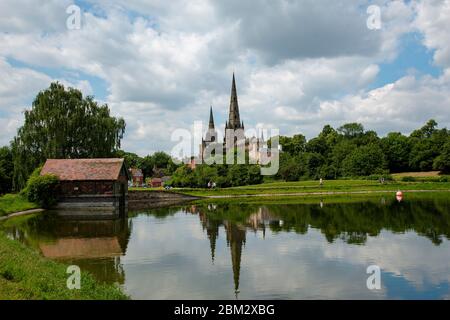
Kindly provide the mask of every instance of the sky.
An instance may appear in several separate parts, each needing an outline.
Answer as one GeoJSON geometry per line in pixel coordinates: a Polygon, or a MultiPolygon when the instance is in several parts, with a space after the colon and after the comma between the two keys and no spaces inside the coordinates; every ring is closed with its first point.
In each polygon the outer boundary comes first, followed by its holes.
{"type": "Polygon", "coordinates": [[[376,130],[381,136],[393,131],[407,134],[433,118],[443,127],[450,127],[450,0],[354,0],[255,0],[251,1],[235,0],[222,1],[206,0],[82,0],[1,0],[0,8],[0,145],[7,145],[23,122],[23,111],[31,108],[33,98],[53,81],[78,88],[86,95],[92,95],[101,103],[107,103],[113,115],[123,117],[128,127],[121,148],[142,156],[160,150],[169,152],[178,143],[170,138],[176,129],[191,129],[195,121],[202,121],[207,125],[211,104],[214,111],[216,126],[223,129],[228,113],[232,73],[235,72],[241,117],[247,128],[279,129],[281,135],[304,134],[308,139],[317,135],[326,123],[336,127],[349,122],[361,122],[367,130],[376,130]],[[79,8],[80,20],[74,19],[74,4],[79,8]],[[379,16],[375,14],[371,5],[379,9],[379,16]]]}

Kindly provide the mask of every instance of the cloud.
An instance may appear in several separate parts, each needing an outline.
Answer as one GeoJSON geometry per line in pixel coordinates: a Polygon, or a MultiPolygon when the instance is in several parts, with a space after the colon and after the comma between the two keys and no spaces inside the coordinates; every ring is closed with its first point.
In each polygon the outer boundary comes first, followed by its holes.
{"type": "Polygon", "coordinates": [[[415,26],[424,34],[424,45],[431,50],[435,50],[434,55],[434,60],[437,65],[442,66],[446,68],[450,68],[450,37],[449,33],[450,27],[450,0],[432,0],[430,1],[417,2],[417,18],[415,21],[415,26]]]}
{"type": "Polygon", "coordinates": [[[52,78],[45,74],[32,69],[23,67],[21,68],[13,66],[4,59],[0,57],[0,89],[0,126],[2,129],[0,137],[0,145],[7,145],[16,133],[17,129],[23,122],[23,111],[30,108],[33,100],[38,92],[48,87],[49,83],[53,81],[59,81],[68,86],[79,88],[85,94],[92,94],[92,89],[89,82],[85,80],[74,82],[63,79],[52,78]]]}
{"type": "MultiPolygon", "coordinates": [[[[294,1],[278,0],[268,3],[261,0],[250,4],[240,1],[219,2],[204,0],[145,1],[141,0],[91,1],[83,9],[81,30],[68,30],[65,26],[65,9],[70,2],[50,1],[36,8],[25,0],[2,2],[2,15],[15,21],[0,26],[0,56],[3,61],[18,61],[46,78],[39,87],[24,88],[18,96],[24,96],[22,106],[29,106],[34,95],[54,79],[73,84],[109,104],[114,115],[123,116],[128,124],[123,146],[142,155],[161,149],[170,151],[174,144],[170,139],[173,128],[189,128],[195,120],[207,121],[209,105],[213,104],[217,125],[222,128],[227,116],[232,71],[236,72],[241,113],[247,128],[261,124],[280,128],[282,134],[303,133],[310,137],[318,132],[324,124],[342,125],[341,121],[362,121],[385,132],[391,130],[409,130],[436,114],[444,126],[448,124],[448,118],[441,114],[446,101],[444,91],[447,87],[447,77],[416,79],[406,77],[381,88],[369,88],[383,71],[381,64],[394,62],[401,47],[399,40],[405,33],[419,31],[424,33],[424,45],[435,52],[435,63],[445,67],[447,45],[445,27],[447,10],[437,10],[441,5],[435,1],[429,3],[379,0],[374,2],[363,0],[351,4],[344,1],[294,1]],[[369,30],[366,26],[367,6],[374,3],[381,7],[382,30],[369,30]],[[95,85],[82,75],[100,79],[104,88],[100,97],[95,85]],[[413,83],[409,88],[399,90],[408,81],[413,83]],[[407,115],[402,120],[401,111],[407,115]]],[[[11,115],[4,112],[2,116],[6,122],[11,115]]],[[[20,68],[13,67],[12,72],[21,73],[20,68]]]]}

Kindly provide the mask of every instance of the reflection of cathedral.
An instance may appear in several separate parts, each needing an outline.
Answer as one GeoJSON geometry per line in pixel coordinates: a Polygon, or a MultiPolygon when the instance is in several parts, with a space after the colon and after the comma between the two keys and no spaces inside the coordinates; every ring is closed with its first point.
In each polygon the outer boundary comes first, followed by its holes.
{"type": "Polygon", "coordinates": [[[186,211],[199,216],[204,231],[205,230],[210,243],[211,257],[213,264],[215,257],[216,243],[219,236],[219,230],[221,225],[225,229],[227,245],[229,247],[231,255],[231,261],[233,274],[234,290],[237,298],[239,291],[240,272],[243,249],[246,242],[246,235],[247,229],[255,231],[262,230],[264,238],[266,226],[271,223],[279,223],[279,220],[271,215],[269,211],[266,207],[259,207],[256,212],[252,213],[244,223],[238,223],[227,220],[211,219],[207,211],[213,212],[216,206],[200,207],[194,205],[189,207],[185,208],[186,211]]]}
{"type": "Polygon", "coordinates": [[[234,282],[234,289],[236,294],[236,298],[239,291],[239,287],[240,269],[241,263],[242,249],[245,244],[246,238],[246,232],[245,228],[239,227],[238,225],[231,222],[225,221],[224,224],[226,231],[227,239],[227,243],[230,249],[231,253],[232,266],[233,270],[234,282]]]}
{"type": "Polygon", "coordinates": [[[241,121],[234,73],[233,73],[231,93],[228,119],[225,124],[225,133],[223,143],[218,142],[218,133],[215,127],[212,106],[210,109],[208,129],[200,147],[199,159],[204,160],[206,155],[210,154],[214,156],[215,152],[215,148],[222,150],[224,156],[228,151],[240,146],[244,147],[245,150],[248,151],[250,159],[256,162],[259,162],[261,158],[261,153],[265,145],[264,138],[262,132],[259,138],[254,136],[250,138],[245,138],[244,127],[244,122],[241,121]]]}

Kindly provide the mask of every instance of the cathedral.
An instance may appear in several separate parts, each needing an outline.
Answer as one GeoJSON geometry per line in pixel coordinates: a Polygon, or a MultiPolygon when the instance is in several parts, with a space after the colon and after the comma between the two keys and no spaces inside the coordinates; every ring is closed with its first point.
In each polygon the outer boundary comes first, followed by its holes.
{"type": "Polygon", "coordinates": [[[260,155],[265,144],[262,132],[260,139],[254,136],[250,138],[245,138],[244,123],[240,117],[235,77],[233,72],[228,119],[225,124],[225,132],[223,142],[218,142],[218,133],[215,127],[212,106],[210,108],[208,129],[204,137],[200,146],[200,151],[199,158],[203,162],[206,154],[214,154],[214,150],[220,149],[224,157],[229,150],[233,150],[236,148],[243,147],[245,151],[249,153],[249,160],[254,163],[259,163],[260,159],[260,155]]]}

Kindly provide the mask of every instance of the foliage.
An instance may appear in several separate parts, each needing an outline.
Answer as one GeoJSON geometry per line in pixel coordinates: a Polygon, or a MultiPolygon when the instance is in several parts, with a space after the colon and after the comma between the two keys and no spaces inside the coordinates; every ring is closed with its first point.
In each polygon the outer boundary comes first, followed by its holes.
{"type": "Polygon", "coordinates": [[[2,147],[0,150],[0,195],[6,193],[11,192],[12,188],[12,176],[14,167],[13,164],[13,159],[11,149],[8,147],[2,147]]]}
{"type": "Polygon", "coordinates": [[[110,116],[110,111],[107,105],[100,105],[90,96],[84,97],[78,89],[70,88],[66,89],[61,83],[52,83],[49,88],[39,93],[33,102],[31,110],[25,111],[25,118],[24,125],[20,128],[12,143],[12,149],[14,165],[13,180],[13,186],[15,190],[20,190],[24,185],[33,169],[42,164],[49,158],[96,158],[111,157],[119,147],[125,130],[125,123],[123,119],[110,116]]]}
{"type": "Polygon", "coordinates": [[[0,216],[8,215],[8,214],[16,212],[28,210],[37,208],[39,206],[36,204],[28,201],[24,195],[18,194],[6,194],[0,197],[0,216]]]}
{"type": "Polygon", "coordinates": [[[371,144],[366,146],[362,146],[353,150],[344,160],[342,164],[343,168],[343,174],[346,176],[366,176],[370,175],[374,173],[382,173],[384,166],[385,161],[383,152],[379,146],[375,144],[371,144]]]}
{"type": "Polygon", "coordinates": [[[433,169],[440,170],[444,173],[450,173],[450,141],[448,141],[443,147],[439,156],[435,158],[433,165],[433,169]]]}
{"type": "Polygon", "coordinates": [[[334,179],[346,177],[380,176],[386,173],[396,173],[414,171],[429,171],[434,168],[445,173],[450,172],[450,132],[446,128],[437,130],[437,124],[434,120],[430,120],[421,128],[414,131],[409,137],[397,132],[390,133],[385,137],[380,139],[374,131],[365,131],[363,126],[358,123],[352,123],[344,124],[336,130],[327,124],[318,136],[308,141],[301,139],[302,135],[291,137],[279,136],[283,151],[280,157],[280,169],[276,177],[289,181],[325,178],[326,179],[334,179]]]}
{"type": "Polygon", "coordinates": [[[57,176],[49,174],[39,176],[41,175],[32,175],[28,181],[25,189],[25,193],[28,201],[33,202],[38,204],[44,208],[49,208],[54,205],[57,201],[57,189],[59,180],[57,176]]]}
{"type": "Polygon", "coordinates": [[[208,186],[208,182],[215,182],[217,187],[224,187],[239,186],[251,184],[258,184],[262,182],[263,178],[260,173],[260,168],[256,165],[224,165],[217,164],[213,165],[198,165],[193,171],[187,166],[182,166],[177,169],[172,176],[170,183],[172,186],[177,187],[205,188],[208,186]]]}

